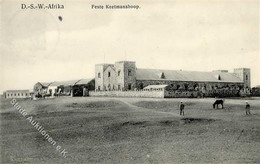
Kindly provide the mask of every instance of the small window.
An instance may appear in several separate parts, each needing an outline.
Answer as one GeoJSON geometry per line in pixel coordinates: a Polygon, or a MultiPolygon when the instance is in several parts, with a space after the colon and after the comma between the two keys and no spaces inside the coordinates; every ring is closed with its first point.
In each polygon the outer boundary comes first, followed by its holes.
{"type": "Polygon", "coordinates": [[[16,94],[13,95],[16,96],[16,94]]]}
{"type": "Polygon", "coordinates": [[[128,76],[131,76],[131,69],[128,69],[128,76]]]}
{"type": "Polygon", "coordinates": [[[100,86],[98,86],[98,90],[100,90],[100,86]]]}
{"type": "Polygon", "coordinates": [[[246,80],[248,80],[248,75],[246,75],[246,80]]]}
{"type": "Polygon", "coordinates": [[[121,90],[121,86],[119,84],[118,86],[118,90],[121,90]]]}
{"type": "Polygon", "coordinates": [[[23,96],[23,93],[21,93],[21,96],[23,96]]]}
{"type": "Polygon", "coordinates": [[[101,78],[101,73],[98,73],[98,78],[101,78]]]}
{"type": "Polygon", "coordinates": [[[109,73],[108,71],[108,77],[112,76],[111,75],[110,71],[109,73]]]}
{"type": "Polygon", "coordinates": [[[13,96],[12,93],[11,96],[13,96]]]}
{"type": "Polygon", "coordinates": [[[133,85],[129,84],[128,85],[128,90],[131,90],[131,86],[133,85]]]}
{"type": "Polygon", "coordinates": [[[121,72],[121,71],[119,69],[118,74],[119,77],[121,72]]]}
{"type": "Polygon", "coordinates": [[[143,83],[140,83],[140,89],[143,89],[144,87],[143,83]]]}
{"type": "Polygon", "coordinates": [[[217,75],[214,75],[217,80],[221,80],[221,78],[220,74],[215,74],[217,75]]]}

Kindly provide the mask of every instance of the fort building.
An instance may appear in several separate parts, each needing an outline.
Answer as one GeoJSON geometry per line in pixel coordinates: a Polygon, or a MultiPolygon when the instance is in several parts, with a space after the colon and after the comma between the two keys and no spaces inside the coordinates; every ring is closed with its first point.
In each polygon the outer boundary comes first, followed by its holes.
{"type": "Polygon", "coordinates": [[[149,69],[136,68],[136,62],[132,61],[119,61],[114,64],[99,64],[95,65],[95,91],[120,91],[141,90],[150,85],[168,85],[167,90],[173,90],[190,91],[195,90],[200,91],[206,94],[208,92],[213,92],[219,89],[232,90],[240,91],[241,90],[250,89],[251,85],[250,86],[251,80],[250,69],[246,68],[242,68],[234,69],[234,72],[231,73],[226,70],[217,70],[210,72],[189,71],[175,70],[149,69]]]}

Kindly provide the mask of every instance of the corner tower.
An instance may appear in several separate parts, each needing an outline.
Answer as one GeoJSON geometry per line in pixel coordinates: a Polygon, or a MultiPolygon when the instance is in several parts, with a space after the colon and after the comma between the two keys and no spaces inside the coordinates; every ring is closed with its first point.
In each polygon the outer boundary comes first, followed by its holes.
{"type": "Polygon", "coordinates": [[[244,83],[244,88],[251,88],[251,78],[250,69],[248,68],[238,68],[234,69],[234,74],[241,79],[244,83]]]}
{"type": "Polygon", "coordinates": [[[134,90],[136,87],[136,63],[132,61],[119,61],[115,63],[116,73],[117,89],[120,90],[134,90]]]}
{"type": "Polygon", "coordinates": [[[102,90],[106,89],[104,87],[104,81],[105,81],[104,77],[104,73],[105,69],[109,66],[113,66],[113,64],[96,64],[95,67],[95,90],[102,90]]]}

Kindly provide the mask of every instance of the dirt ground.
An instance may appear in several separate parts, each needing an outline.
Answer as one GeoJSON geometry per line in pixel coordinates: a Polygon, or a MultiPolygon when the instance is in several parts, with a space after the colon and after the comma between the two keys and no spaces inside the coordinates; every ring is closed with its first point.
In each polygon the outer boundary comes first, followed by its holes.
{"type": "Polygon", "coordinates": [[[52,145],[10,104],[10,100],[1,99],[0,122],[0,128],[1,132],[0,139],[1,148],[0,159],[0,163],[260,163],[260,98],[229,99],[225,99],[224,109],[213,109],[212,106],[214,99],[163,99],[141,98],[122,98],[65,97],[53,99],[33,101],[29,100],[17,99],[19,105],[25,109],[29,116],[33,117],[61,147],[66,149],[66,159],[57,151],[55,146],[52,145]],[[185,105],[185,116],[179,116],[178,106],[181,100],[185,105]],[[251,106],[252,115],[248,116],[245,115],[245,102],[248,101],[251,106]]]}

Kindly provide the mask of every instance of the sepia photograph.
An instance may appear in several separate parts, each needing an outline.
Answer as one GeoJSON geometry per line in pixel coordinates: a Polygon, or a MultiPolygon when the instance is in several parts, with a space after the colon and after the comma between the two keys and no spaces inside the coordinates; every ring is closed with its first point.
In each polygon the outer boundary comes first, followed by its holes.
{"type": "Polygon", "coordinates": [[[260,0],[254,0],[103,0],[0,0],[0,164],[44,164],[66,163],[71,164],[85,163],[96,164],[163,164],[194,163],[198,164],[213,163],[260,163],[260,32],[260,0]]]}

